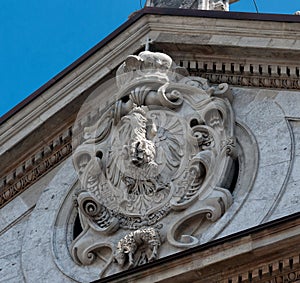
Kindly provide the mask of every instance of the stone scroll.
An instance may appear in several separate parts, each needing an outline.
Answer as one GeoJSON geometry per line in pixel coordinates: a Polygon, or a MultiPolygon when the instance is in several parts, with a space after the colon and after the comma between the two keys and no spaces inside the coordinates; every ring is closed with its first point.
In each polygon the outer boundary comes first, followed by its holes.
{"type": "Polygon", "coordinates": [[[103,277],[156,260],[163,257],[201,244],[203,235],[209,226],[219,220],[226,212],[233,202],[231,191],[237,154],[235,132],[235,120],[231,104],[232,96],[227,83],[212,87],[205,79],[198,77],[190,77],[185,69],[177,66],[167,54],[145,51],[136,56],[128,56],[124,63],[117,69],[116,78],[118,89],[115,102],[105,107],[101,116],[92,126],[85,129],[83,142],[77,147],[73,154],[73,162],[80,179],[81,188],[74,197],[82,230],[71,245],[70,251],[74,261],[80,265],[99,264],[99,275],[103,277]]]}

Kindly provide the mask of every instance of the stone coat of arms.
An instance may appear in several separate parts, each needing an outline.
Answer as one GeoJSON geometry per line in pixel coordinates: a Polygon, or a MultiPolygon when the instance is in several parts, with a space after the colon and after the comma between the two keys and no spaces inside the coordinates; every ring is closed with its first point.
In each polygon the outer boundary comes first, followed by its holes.
{"type": "Polygon", "coordinates": [[[73,159],[81,184],[81,189],[76,198],[82,232],[74,240],[70,249],[73,259],[79,264],[85,265],[98,263],[100,276],[105,276],[152,261],[175,252],[201,244],[201,238],[207,227],[220,218],[232,204],[231,186],[233,175],[234,160],[236,156],[234,126],[234,117],[230,102],[232,98],[227,84],[222,84],[216,87],[210,87],[205,79],[198,77],[190,77],[185,69],[175,65],[167,54],[145,51],[136,56],[129,56],[117,71],[118,94],[116,102],[105,110],[99,120],[91,127],[85,129],[85,140],[74,152],[73,159]]]}

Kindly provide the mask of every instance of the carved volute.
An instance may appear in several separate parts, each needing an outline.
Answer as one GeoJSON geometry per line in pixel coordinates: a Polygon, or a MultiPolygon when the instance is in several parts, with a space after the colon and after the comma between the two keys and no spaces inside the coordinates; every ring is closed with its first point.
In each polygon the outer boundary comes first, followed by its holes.
{"type": "Polygon", "coordinates": [[[78,146],[73,155],[74,165],[79,175],[81,189],[76,196],[76,200],[82,231],[74,240],[71,247],[71,253],[76,263],[86,265],[99,262],[100,276],[105,276],[146,263],[176,252],[202,243],[202,236],[208,227],[224,215],[232,203],[231,188],[236,155],[235,121],[230,102],[232,97],[227,83],[212,88],[206,80],[198,77],[190,77],[185,69],[176,66],[170,57],[165,54],[146,51],[136,56],[128,56],[124,63],[118,68],[116,80],[118,87],[115,104],[107,106],[101,118],[91,127],[85,129],[84,142],[78,146]]]}

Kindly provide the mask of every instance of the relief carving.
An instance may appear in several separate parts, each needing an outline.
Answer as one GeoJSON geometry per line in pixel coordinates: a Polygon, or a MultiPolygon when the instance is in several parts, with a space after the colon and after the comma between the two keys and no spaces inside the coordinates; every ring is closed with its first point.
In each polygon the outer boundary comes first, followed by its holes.
{"type": "Polygon", "coordinates": [[[273,278],[274,279],[269,282],[280,283],[289,283],[296,282],[294,283],[300,282],[300,275],[299,271],[295,271],[297,272],[290,272],[284,275],[277,276],[273,278]]]}
{"type": "Polygon", "coordinates": [[[165,54],[146,51],[136,56],[129,56],[117,71],[116,81],[119,89],[115,103],[107,107],[99,121],[92,126],[85,129],[84,142],[76,148],[73,154],[74,165],[78,173],[82,188],[76,197],[76,203],[83,232],[73,242],[70,249],[73,259],[79,264],[96,264],[102,262],[100,273],[102,277],[158,259],[185,248],[201,244],[202,235],[208,227],[225,213],[232,203],[232,197],[230,190],[236,156],[235,122],[231,105],[232,95],[226,83],[212,88],[204,78],[190,77],[184,68],[177,67],[169,56],[165,54]]]}
{"type": "MultiPolygon", "coordinates": [[[[128,261],[128,268],[148,262],[155,260],[158,256],[158,249],[161,244],[160,239],[159,232],[155,229],[151,227],[147,227],[149,228],[144,228],[136,230],[128,234],[118,242],[117,248],[115,252],[114,257],[118,264],[122,267],[124,267],[125,262],[128,261]],[[140,261],[136,262],[134,260],[134,256],[140,247],[143,247],[145,253],[144,257],[144,261],[140,261]]],[[[143,259],[143,257],[141,256],[138,258],[143,259]]]]}

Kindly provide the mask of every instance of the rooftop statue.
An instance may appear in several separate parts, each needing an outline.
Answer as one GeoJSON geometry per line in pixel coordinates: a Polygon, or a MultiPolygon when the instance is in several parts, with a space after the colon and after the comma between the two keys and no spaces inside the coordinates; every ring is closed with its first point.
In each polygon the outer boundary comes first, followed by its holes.
{"type": "Polygon", "coordinates": [[[146,5],[146,6],[155,7],[177,8],[189,9],[210,10],[214,10],[229,11],[229,5],[235,2],[240,1],[238,0],[147,0],[146,5]]]}

